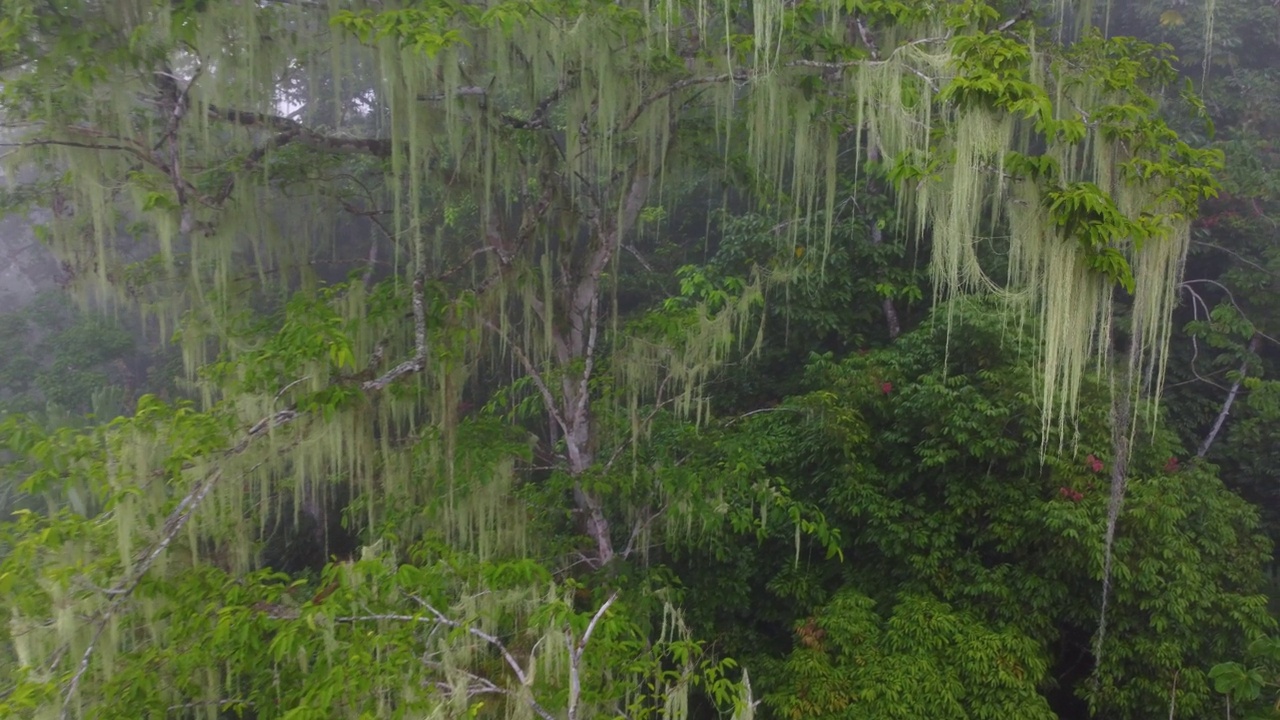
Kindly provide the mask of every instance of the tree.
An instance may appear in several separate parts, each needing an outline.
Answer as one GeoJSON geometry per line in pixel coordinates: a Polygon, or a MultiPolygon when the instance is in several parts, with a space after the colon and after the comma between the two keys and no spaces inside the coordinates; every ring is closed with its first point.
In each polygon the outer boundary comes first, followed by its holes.
{"type": "MultiPolygon", "coordinates": [[[[931,243],[936,297],[995,286],[978,259],[984,224],[1011,228],[1007,294],[1028,297],[1045,335],[1043,401],[1046,428],[1070,415],[1091,352],[1107,354],[1114,293],[1133,293],[1131,362],[1120,396],[1161,374],[1169,305],[1196,201],[1212,192],[1217,154],[1191,149],[1155,116],[1151,88],[1174,78],[1161,49],[1127,39],[1088,37],[1069,47],[1029,41],[1033,19],[982,3],[667,3],[579,1],[328,5],[299,0],[174,2],[69,0],[56,5],[7,0],[0,44],[9,73],[2,96],[7,121],[27,130],[14,161],[41,163],[51,182],[53,244],[85,287],[140,302],[165,330],[177,326],[196,404],[139,401],[135,417],[88,433],[51,435],[15,421],[8,445],[28,460],[28,490],[49,495],[54,511],[19,523],[6,569],[21,592],[22,627],[55,629],[22,648],[27,683],[12,691],[11,708],[93,712],[125,655],[138,661],[170,631],[156,614],[181,613],[192,601],[179,587],[197,569],[248,579],[268,526],[324,515],[336,484],[350,488],[346,519],[405,558],[426,536],[488,563],[550,549],[558,576],[596,569],[606,578],[645,545],[655,520],[693,507],[686,488],[664,484],[627,457],[665,406],[698,419],[707,411],[703,382],[733,352],[747,349],[762,288],[787,276],[762,270],[717,279],[695,269],[636,322],[617,301],[618,278],[644,262],[627,238],[679,199],[668,186],[708,195],[729,186],[798,228],[821,215],[830,237],[841,172],[878,157],[901,200],[905,227],[931,243]],[[527,524],[555,513],[569,517],[586,543],[535,548],[527,524]],[[54,503],[64,486],[82,486],[94,499],[78,514],[54,503]],[[518,486],[533,464],[552,469],[544,483],[518,486]]],[[[207,657],[205,686],[159,689],[153,707],[231,700],[221,690],[255,683],[207,657]]],[[[300,690],[291,713],[313,712],[328,699],[300,690]]],[[[358,715],[376,701],[354,696],[342,712],[358,715]]],[[[423,607],[398,608],[372,614],[421,615],[423,607]]],[[[389,703],[409,708],[409,689],[389,703]]],[[[487,588],[461,588],[457,602],[487,588]]]]}

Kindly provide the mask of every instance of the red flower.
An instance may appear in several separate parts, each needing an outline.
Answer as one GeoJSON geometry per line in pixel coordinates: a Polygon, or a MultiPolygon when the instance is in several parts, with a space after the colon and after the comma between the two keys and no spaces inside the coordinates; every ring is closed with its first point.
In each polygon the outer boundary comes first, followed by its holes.
{"type": "Polygon", "coordinates": [[[886,381],[881,383],[881,389],[883,393],[887,395],[891,393],[893,389],[893,383],[886,381]]]}
{"type": "Polygon", "coordinates": [[[1060,496],[1064,499],[1070,500],[1074,502],[1080,502],[1083,498],[1082,493],[1070,488],[1064,486],[1059,489],[1060,496]]]}
{"type": "Polygon", "coordinates": [[[1164,472],[1170,474],[1178,472],[1180,468],[1179,462],[1177,458],[1171,456],[1166,462],[1164,466],[1164,472]]]}
{"type": "Polygon", "coordinates": [[[1104,467],[1104,463],[1094,455],[1091,454],[1086,457],[1086,467],[1091,471],[1095,473],[1099,473],[1103,471],[1104,467]]]}

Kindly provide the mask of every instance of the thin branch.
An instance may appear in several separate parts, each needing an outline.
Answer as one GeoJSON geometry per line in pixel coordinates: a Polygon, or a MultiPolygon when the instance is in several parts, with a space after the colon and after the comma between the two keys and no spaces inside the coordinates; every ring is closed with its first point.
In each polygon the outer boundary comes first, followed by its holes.
{"type": "Polygon", "coordinates": [[[716,84],[726,82],[731,80],[744,81],[751,79],[753,75],[745,71],[737,71],[720,75],[689,78],[678,81],[644,98],[619,126],[622,131],[629,130],[649,106],[661,99],[686,88],[704,84],[716,84]]]}
{"type": "Polygon", "coordinates": [[[440,624],[459,629],[463,629],[470,634],[488,643],[502,655],[506,663],[514,673],[522,686],[529,687],[529,680],[527,674],[516,659],[501,640],[495,636],[477,628],[465,625],[460,622],[452,620],[424,600],[416,596],[411,596],[431,613],[432,613],[440,624]]]}
{"type": "MultiPolygon", "coordinates": [[[[1192,279],[1183,281],[1182,285],[1187,286],[1194,283],[1202,283],[1214,285],[1223,291],[1232,305],[1240,315],[1244,319],[1248,320],[1248,316],[1241,305],[1236,300],[1233,294],[1229,288],[1219,281],[1208,279],[1192,279]]],[[[1277,345],[1280,345],[1280,341],[1275,338],[1256,329],[1256,325],[1251,322],[1249,324],[1255,328],[1255,334],[1277,345]]]]}
{"type": "Polygon", "coordinates": [[[663,514],[669,506],[665,505],[656,511],[647,514],[644,520],[635,524],[632,529],[632,532],[625,547],[619,554],[620,557],[625,558],[629,557],[636,549],[636,543],[643,531],[651,525],[653,521],[663,514]]]}
{"type": "MultiPolygon", "coordinates": [[[[1199,355],[1199,345],[1196,337],[1193,333],[1190,337],[1193,348],[1193,354],[1189,367],[1196,380],[1224,390],[1226,389],[1209,379],[1200,373],[1197,366],[1199,355]]],[[[1184,283],[1179,288],[1190,294],[1192,299],[1193,318],[1200,320],[1200,309],[1203,309],[1206,320],[1210,317],[1210,309],[1202,297],[1190,286],[1184,283]]]]}
{"type": "Polygon", "coordinates": [[[601,606],[597,611],[590,622],[583,636],[579,642],[575,651],[575,662],[581,659],[581,657],[597,625],[609,608],[617,599],[619,595],[616,590],[601,606]]]}
{"type": "MultiPolygon", "coordinates": [[[[664,400],[663,397],[665,389],[672,376],[669,374],[664,377],[655,394],[654,404],[652,409],[644,420],[640,423],[640,427],[647,427],[664,406],[673,403],[673,399],[664,400]]],[[[609,460],[603,465],[606,471],[610,470],[621,455],[624,450],[633,446],[635,439],[634,434],[627,442],[618,444],[609,460]]]]}
{"type": "Polygon", "coordinates": [[[582,637],[575,643],[572,639],[571,631],[565,630],[570,640],[569,694],[567,712],[567,720],[577,720],[578,705],[581,695],[580,663],[587,645],[600,620],[618,597],[616,590],[601,606],[596,612],[590,621],[582,637]]]}
{"type": "Polygon", "coordinates": [[[1193,241],[1192,244],[1215,249],[1233,256],[1242,262],[1273,277],[1280,277],[1280,273],[1277,273],[1237,252],[1222,246],[1212,243],[1201,241],[1193,241]]]}
{"type": "Polygon", "coordinates": [[[437,623],[438,619],[415,615],[391,614],[374,614],[372,615],[348,616],[341,616],[333,618],[334,622],[351,623],[361,622],[380,621],[415,622],[415,623],[426,622],[437,623]]]}
{"type": "MultiPolygon", "coordinates": [[[[466,692],[468,697],[485,694],[498,694],[506,696],[513,696],[512,692],[495,684],[490,680],[462,668],[454,667],[452,671],[461,673],[475,684],[467,685],[466,692]]],[[[526,702],[535,713],[544,720],[556,720],[556,717],[531,698],[527,698],[526,702]]],[[[442,681],[432,683],[447,694],[451,694],[455,690],[454,686],[442,681]]],[[[427,665],[443,669],[439,663],[424,661],[427,665]]]]}
{"type": "Polygon", "coordinates": [[[1018,14],[1006,20],[996,28],[996,32],[1003,32],[1011,28],[1019,22],[1032,16],[1029,8],[1023,8],[1018,14]]]}
{"type": "Polygon", "coordinates": [[[279,401],[282,396],[291,388],[311,378],[309,376],[305,376],[289,383],[276,394],[275,401],[279,401]]]}
{"type": "Polygon", "coordinates": [[[80,682],[88,668],[96,645],[107,624],[110,613],[99,620],[93,637],[82,655],[78,668],[69,683],[63,698],[63,704],[60,715],[61,720],[69,720],[71,709],[71,699],[74,695],[80,682]]]}
{"type": "Polygon", "coordinates": [[[415,275],[413,283],[413,297],[412,301],[415,324],[415,356],[397,365],[379,377],[362,383],[361,388],[367,391],[377,391],[383,389],[403,376],[420,372],[426,368],[428,351],[425,304],[425,278],[421,269],[415,275]]]}
{"type": "Polygon", "coordinates": [[[489,329],[499,335],[513,351],[541,395],[551,417],[567,436],[569,432],[569,428],[564,418],[557,409],[555,398],[544,381],[542,375],[533,364],[518,343],[514,342],[491,321],[485,320],[484,325],[489,329]]]}
{"type": "Polygon", "coordinates": [[[229,698],[225,699],[202,701],[195,701],[173,705],[166,708],[170,711],[187,710],[215,705],[221,708],[233,705],[243,705],[247,707],[254,707],[255,703],[247,699],[229,698]]]}
{"type": "MultiPolygon", "coordinates": [[[[1205,457],[1222,429],[1229,415],[1246,375],[1249,364],[1247,358],[1241,365],[1238,371],[1238,376],[1232,385],[1225,401],[1210,431],[1201,444],[1197,452],[1197,457],[1205,457]]],[[[1256,334],[1251,338],[1248,348],[1250,353],[1257,353],[1260,348],[1261,335],[1256,334]]]]}
{"type": "Polygon", "coordinates": [[[155,164],[155,159],[138,148],[126,145],[81,142],[67,140],[45,139],[31,139],[18,142],[0,142],[0,147],[25,148],[39,146],[53,146],[70,147],[97,150],[123,151],[137,156],[150,164],[155,164]]]}
{"type": "Polygon", "coordinates": [[[726,427],[739,421],[759,414],[783,411],[798,412],[804,412],[804,409],[786,406],[776,406],[770,407],[760,408],[743,413],[725,422],[726,427]]]}
{"type": "MultiPolygon", "coordinates": [[[[716,84],[730,81],[747,82],[759,77],[762,73],[751,71],[741,70],[723,74],[683,79],[675,82],[641,100],[633,110],[620,125],[620,130],[625,131],[630,129],[644,112],[655,102],[683,89],[699,85],[716,84]]],[[[800,59],[787,62],[782,66],[792,68],[802,67],[829,70],[840,70],[859,66],[887,63],[903,49],[920,45],[944,42],[950,39],[949,34],[945,36],[923,38],[907,43],[894,49],[889,58],[865,60],[839,61],[835,62],[800,59]]],[[[908,65],[906,69],[920,77],[936,92],[940,89],[934,79],[927,76],[917,69],[908,65]]]]}
{"type": "Polygon", "coordinates": [[[342,205],[344,210],[354,216],[367,218],[376,225],[381,232],[394,244],[396,241],[396,236],[391,230],[377,215],[387,212],[378,210],[368,211],[361,210],[351,203],[343,200],[342,205]]]}
{"type": "Polygon", "coordinates": [[[656,272],[654,269],[638,251],[632,244],[623,245],[623,248],[634,256],[647,271],[651,273],[656,272]]]}
{"type": "MultiPolygon", "coordinates": [[[[77,670],[69,682],[64,698],[61,716],[64,720],[69,717],[71,699],[88,667],[97,642],[108,621],[123,604],[137,587],[146,574],[186,525],[222,476],[222,466],[207,475],[191,489],[164,521],[162,538],[141,556],[131,573],[106,592],[115,597],[105,608],[98,612],[93,622],[97,625],[93,638],[84,652],[77,670]]],[[[257,422],[240,442],[222,453],[227,458],[243,452],[253,439],[270,429],[292,421],[299,415],[294,411],[284,409],[257,422]]],[[[55,653],[53,667],[57,665],[65,651],[65,646],[55,653]]],[[[246,476],[264,463],[259,463],[245,472],[246,476]]]]}
{"type": "Polygon", "coordinates": [[[510,126],[522,129],[537,129],[546,127],[546,119],[551,106],[560,100],[568,88],[568,78],[563,78],[556,88],[546,97],[541,100],[535,108],[528,121],[522,121],[507,115],[502,115],[502,120],[510,126]]]}

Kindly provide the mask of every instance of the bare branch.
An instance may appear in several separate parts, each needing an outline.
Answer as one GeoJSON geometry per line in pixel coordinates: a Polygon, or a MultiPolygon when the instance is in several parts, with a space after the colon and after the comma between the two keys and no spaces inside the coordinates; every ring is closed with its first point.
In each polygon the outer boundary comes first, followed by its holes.
{"type": "MultiPolygon", "coordinates": [[[[459,672],[464,675],[473,683],[467,686],[466,691],[468,698],[478,695],[487,694],[498,694],[508,696],[512,695],[511,691],[497,685],[490,680],[475,674],[463,668],[451,668],[455,672],[459,672]]],[[[556,720],[555,716],[530,697],[526,702],[536,714],[544,720],[556,720]]],[[[436,687],[447,693],[453,692],[455,687],[445,682],[434,682],[436,687]]],[[[427,662],[429,666],[439,667],[439,663],[427,662]]]]}
{"type": "MultiPolygon", "coordinates": [[[[98,640],[107,623],[137,587],[145,575],[187,524],[222,476],[221,466],[208,474],[192,488],[165,520],[162,537],[141,555],[130,574],[105,592],[114,598],[92,621],[96,626],[94,636],[84,652],[77,670],[69,682],[64,696],[61,718],[69,718],[71,700],[84,674],[87,670],[98,640]]],[[[284,410],[262,419],[253,426],[245,438],[222,454],[229,457],[243,452],[253,439],[270,429],[292,421],[298,416],[294,410],[284,410]]],[[[54,666],[58,663],[65,651],[65,647],[55,653],[54,666]]],[[[264,463],[258,463],[244,473],[251,473],[264,463]]]]}
{"type": "Polygon", "coordinates": [[[491,321],[485,320],[484,325],[504,339],[511,348],[540,393],[552,418],[565,434],[570,432],[564,418],[557,409],[557,404],[554,396],[544,381],[543,377],[520,346],[509,338],[491,321]]]}
{"type": "MultiPolygon", "coordinates": [[[[688,78],[677,81],[645,97],[622,122],[619,127],[623,131],[631,129],[638,119],[653,103],[681,90],[699,85],[716,84],[732,81],[739,82],[748,82],[760,76],[759,72],[744,70],[716,75],[688,78]]],[[[829,70],[840,70],[865,65],[873,65],[888,62],[904,48],[943,42],[949,39],[950,35],[918,39],[898,47],[884,60],[875,59],[877,52],[873,42],[867,42],[873,55],[873,59],[832,62],[802,59],[793,60],[785,63],[784,67],[794,68],[801,67],[829,70]]],[[[906,69],[920,77],[936,92],[939,88],[935,80],[929,77],[910,65],[905,65],[906,69]]],[[[868,41],[869,35],[864,35],[864,41],[868,41]]],[[[859,20],[860,33],[863,27],[859,20]]]]}
{"type": "Polygon", "coordinates": [[[1242,262],[1256,269],[1273,277],[1280,277],[1280,273],[1277,273],[1237,252],[1210,242],[1198,241],[1193,240],[1192,244],[1206,247],[1221,251],[1235,257],[1242,262]]]}
{"type": "Polygon", "coordinates": [[[594,615],[588,626],[575,651],[576,659],[580,659],[598,623],[609,608],[618,599],[618,593],[616,590],[601,606],[594,615]]]}
{"type": "Polygon", "coordinates": [[[644,519],[633,526],[631,534],[625,547],[619,554],[620,557],[627,558],[636,550],[636,543],[640,537],[642,532],[650,526],[654,520],[666,512],[668,505],[664,506],[653,512],[648,513],[644,519]]]}
{"type": "Polygon", "coordinates": [[[425,304],[425,278],[421,267],[414,277],[412,303],[415,322],[415,355],[412,359],[404,361],[377,378],[362,383],[361,388],[367,391],[377,391],[383,389],[403,376],[420,372],[426,368],[428,351],[425,304]]]}
{"type": "Polygon", "coordinates": [[[63,698],[63,704],[60,715],[61,720],[69,720],[71,709],[71,699],[74,695],[80,682],[88,668],[96,645],[107,624],[108,614],[99,620],[93,637],[83,653],[77,669],[69,683],[63,698]]]}
{"type": "Polygon", "coordinates": [[[497,637],[477,628],[465,625],[457,621],[452,620],[424,600],[416,596],[411,597],[432,613],[440,624],[459,629],[463,629],[473,636],[483,640],[499,652],[508,666],[515,674],[522,686],[528,687],[530,683],[527,674],[502,641],[497,637]]]}
{"type": "Polygon", "coordinates": [[[744,81],[751,79],[752,75],[746,71],[738,71],[719,75],[688,78],[675,82],[643,99],[619,126],[622,131],[629,130],[644,112],[654,103],[685,88],[706,84],[716,84],[726,82],[731,80],[744,81]]]}
{"type": "Polygon", "coordinates": [[[656,272],[650,264],[639,252],[634,246],[635,245],[627,244],[622,247],[632,254],[648,272],[656,272]]]}
{"type": "MultiPolygon", "coordinates": [[[[1182,286],[1188,286],[1194,283],[1203,283],[1213,285],[1217,287],[1223,291],[1232,305],[1241,316],[1247,320],[1247,314],[1242,307],[1236,300],[1230,289],[1222,283],[1215,280],[1202,278],[1196,279],[1183,280],[1182,286]]],[[[1255,334],[1266,340],[1275,344],[1280,345],[1280,339],[1276,338],[1257,330],[1255,324],[1255,334]]]]}
{"type": "Polygon", "coordinates": [[[599,608],[590,621],[582,637],[574,643],[570,630],[566,630],[570,640],[570,680],[567,714],[568,720],[577,720],[578,706],[581,694],[581,660],[588,643],[600,620],[618,597],[616,590],[599,608]]]}
{"type": "Polygon", "coordinates": [[[1002,32],[1011,28],[1019,22],[1030,17],[1032,12],[1027,8],[1024,8],[1016,15],[1002,22],[996,29],[997,32],[1002,32]]]}
{"type": "MultiPolygon", "coordinates": [[[[1249,366],[1248,359],[1240,365],[1238,376],[1232,385],[1221,409],[1210,431],[1201,444],[1197,452],[1197,457],[1205,457],[1219,434],[1227,419],[1241,387],[1249,366]]],[[[1262,337],[1256,333],[1251,339],[1248,348],[1250,354],[1255,354],[1259,351],[1262,337]]]]}

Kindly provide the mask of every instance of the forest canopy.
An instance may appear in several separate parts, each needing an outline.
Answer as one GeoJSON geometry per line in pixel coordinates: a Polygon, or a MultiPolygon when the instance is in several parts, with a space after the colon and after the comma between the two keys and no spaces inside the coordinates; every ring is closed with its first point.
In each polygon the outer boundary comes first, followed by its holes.
{"type": "Polygon", "coordinates": [[[1211,72],[1246,79],[1245,62],[1215,47],[1278,13],[1227,0],[1153,14],[1156,5],[868,0],[53,0],[0,0],[0,96],[11,185],[0,197],[7,212],[49,211],[40,231],[84,316],[29,309],[0,328],[13,360],[0,365],[0,593],[11,612],[0,650],[0,716],[42,718],[550,718],[1216,717],[1226,702],[1263,701],[1272,523],[1206,457],[1244,386],[1229,443],[1269,438],[1263,351],[1277,254],[1213,203],[1265,202],[1269,155],[1248,175],[1224,162],[1247,137],[1228,100],[1210,94],[1211,72]],[[1196,366],[1202,341],[1232,386],[1205,419],[1168,422],[1166,380],[1196,366]],[[1187,259],[1221,221],[1241,265],[1196,276],[1187,259]],[[1251,284],[1228,274],[1262,268],[1251,284]]]}

